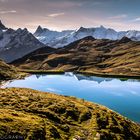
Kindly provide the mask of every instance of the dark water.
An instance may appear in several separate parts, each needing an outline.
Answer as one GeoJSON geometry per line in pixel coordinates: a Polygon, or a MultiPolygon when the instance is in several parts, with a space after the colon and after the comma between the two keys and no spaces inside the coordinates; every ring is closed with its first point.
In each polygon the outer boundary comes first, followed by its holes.
{"type": "Polygon", "coordinates": [[[92,76],[76,75],[75,75],[71,73],[67,73],[63,75],[33,75],[24,79],[25,80],[16,80],[4,86],[9,87],[23,87],[35,89],[42,91],[47,91],[56,93],[64,95],[74,96],[85,99],[86,100],[98,103],[106,106],[115,111],[116,111],[132,120],[133,120],[140,123],[140,81],[136,80],[132,80],[128,79],[129,80],[124,80],[109,78],[104,78],[92,76]]]}

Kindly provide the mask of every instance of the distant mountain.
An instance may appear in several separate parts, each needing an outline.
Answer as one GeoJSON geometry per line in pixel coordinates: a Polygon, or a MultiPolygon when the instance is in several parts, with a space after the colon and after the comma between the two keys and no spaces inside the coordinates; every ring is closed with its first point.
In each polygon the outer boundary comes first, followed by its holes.
{"type": "Polygon", "coordinates": [[[36,39],[26,28],[24,29],[20,29],[20,28],[16,30],[4,28],[1,25],[2,29],[0,31],[0,58],[4,60],[9,63],[10,62],[14,61],[16,59],[20,58],[29,53],[39,48],[45,47],[45,45],[36,39]],[[3,30],[4,29],[6,30],[3,30]]]}
{"type": "Polygon", "coordinates": [[[49,46],[50,45],[55,48],[56,47],[52,45],[58,40],[60,40],[64,37],[68,35],[74,31],[72,30],[67,30],[60,32],[56,31],[52,31],[46,28],[43,28],[40,26],[39,25],[35,33],[34,32],[34,36],[41,42],[44,43],[44,44],[49,46]]]}
{"type": "Polygon", "coordinates": [[[123,37],[127,37],[133,40],[138,41],[140,40],[140,31],[131,30],[129,31],[124,31],[118,32],[112,29],[108,28],[106,28],[102,26],[95,28],[87,28],[81,27],[77,30],[73,31],[63,31],[61,32],[51,31],[48,29],[43,29],[43,28],[39,26],[37,30],[34,35],[43,43],[55,48],[63,47],[75,41],[83,38],[89,36],[91,36],[97,39],[102,39],[119,40],[123,38],[123,37]]]}

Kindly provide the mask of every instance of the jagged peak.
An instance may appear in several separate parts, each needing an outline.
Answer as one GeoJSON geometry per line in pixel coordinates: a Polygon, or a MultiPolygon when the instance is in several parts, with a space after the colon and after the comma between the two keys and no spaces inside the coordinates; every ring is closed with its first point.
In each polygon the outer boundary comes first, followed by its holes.
{"type": "Polygon", "coordinates": [[[101,26],[98,28],[106,29],[103,25],[99,25],[101,26]]]}
{"type": "Polygon", "coordinates": [[[85,29],[82,25],[79,29],[80,30],[85,29]]]}
{"type": "Polygon", "coordinates": [[[26,28],[23,29],[24,32],[28,32],[28,29],[26,28]]]}
{"type": "Polygon", "coordinates": [[[28,33],[28,29],[26,28],[23,29],[19,28],[15,31],[18,33],[28,33]]]}
{"type": "Polygon", "coordinates": [[[19,28],[15,31],[20,32],[23,30],[20,28],[19,28]]]}
{"type": "Polygon", "coordinates": [[[4,24],[3,24],[1,20],[0,21],[0,29],[5,30],[7,29],[4,24]]]}
{"type": "Polygon", "coordinates": [[[27,30],[29,29],[25,28],[22,30],[29,31],[27,30]]]}
{"type": "Polygon", "coordinates": [[[80,32],[87,30],[87,29],[81,26],[77,31],[80,32]]]}
{"type": "Polygon", "coordinates": [[[36,34],[34,35],[40,34],[45,31],[50,31],[50,30],[46,28],[42,28],[41,25],[39,25],[36,30],[34,34],[36,34]]]}
{"type": "Polygon", "coordinates": [[[2,21],[0,19],[0,24],[2,24],[2,21]]]}
{"type": "Polygon", "coordinates": [[[15,31],[14,29],[10,28],[9,27],[6,31],[6,33],[10,33],[9,34],[15,31]]]}
{"type": "Polygon", "coordinates": [[[43,27],[42,29],[41,25],[39,25],[36,30],[34,34],[42,33],[43,31],[43,27]]]}
{"type": "Polygon", "coordinates": [[[43,28],[40,24],[37,28],[37,31],[43,31],[43,28]]]}
{"type": "Polygon", "coordinates": [[[37,29],[43,29],[40,24],[37,29]]]}

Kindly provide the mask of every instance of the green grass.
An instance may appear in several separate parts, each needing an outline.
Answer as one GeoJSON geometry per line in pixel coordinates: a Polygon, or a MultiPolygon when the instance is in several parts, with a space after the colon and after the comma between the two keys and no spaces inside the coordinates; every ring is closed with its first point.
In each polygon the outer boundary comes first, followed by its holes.
{"type": "Polygon", "coordinates": [[[6,63],[1,60],[0,61],[0,83],[4,80],[18,79],[21,78],[25,77],[27,74],[22,72],[19,72],[18,69],[11,65],[6,64],[6,63]]]}
{"type": "Polygon", "coordinates": [[[0,89],[0,137],[8,135],[16,134],[23,137],[27,140],[31,139],[34,140],[69,140],[78,139],[92,140],[96,139],[107,140],[134,140],[140,138],[140,125],[133,122],[113,111],[103,106],[86,101],[82,99],[78,99],[74,97],[63,96],[50,93],[47,93],[29,89],[17,88],[8,88],[6,89],[0,89]]]}

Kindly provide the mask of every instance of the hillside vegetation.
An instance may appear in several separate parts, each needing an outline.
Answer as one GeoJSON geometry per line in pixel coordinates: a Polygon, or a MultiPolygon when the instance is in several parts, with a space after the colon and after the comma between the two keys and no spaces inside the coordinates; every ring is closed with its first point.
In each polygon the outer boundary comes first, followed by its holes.
{"type": "Polygon", "coordinates": [[[6,89],[0,89],[0,137],[2,138],[8,136],[17,136],[25,139],[36,140],[54,140],[58,139],[65,140],[122,140],[135,140],[140,138],[140,126],[103,106],[85,101],[81,99],[77,99],[73,97],[62,96],[48,93],[41,92],[29,89],[12,88],[6,89]]]}
{"type": "Polygon", "coordinates": [[[50,53],[43,55],[43,53],[39,53],[38,55],[29,55],[24,57],[24,59],[20,59],[12,63],[19,67],[23,69],[29,69],[56,70],[73,71],[77,71],[95,73],[109,74],[116,75],[125,75],[136,76],[140,76],[140,42],[131,41],[130,39],[126,38],[126,37],[120,40],[114,41],[102,39],[95,39],[92,37],[87,37],[85,38],[77,41],[63,48],[58,49],[50,53]]]}
{"type": "Polygon", "coordinates": [[[5,63],[4,61],[0,60],[0,82],[1,80],[5,80],[14,79],[20,77],[20,76],[17,71],[16,68],[5,63]]]}

